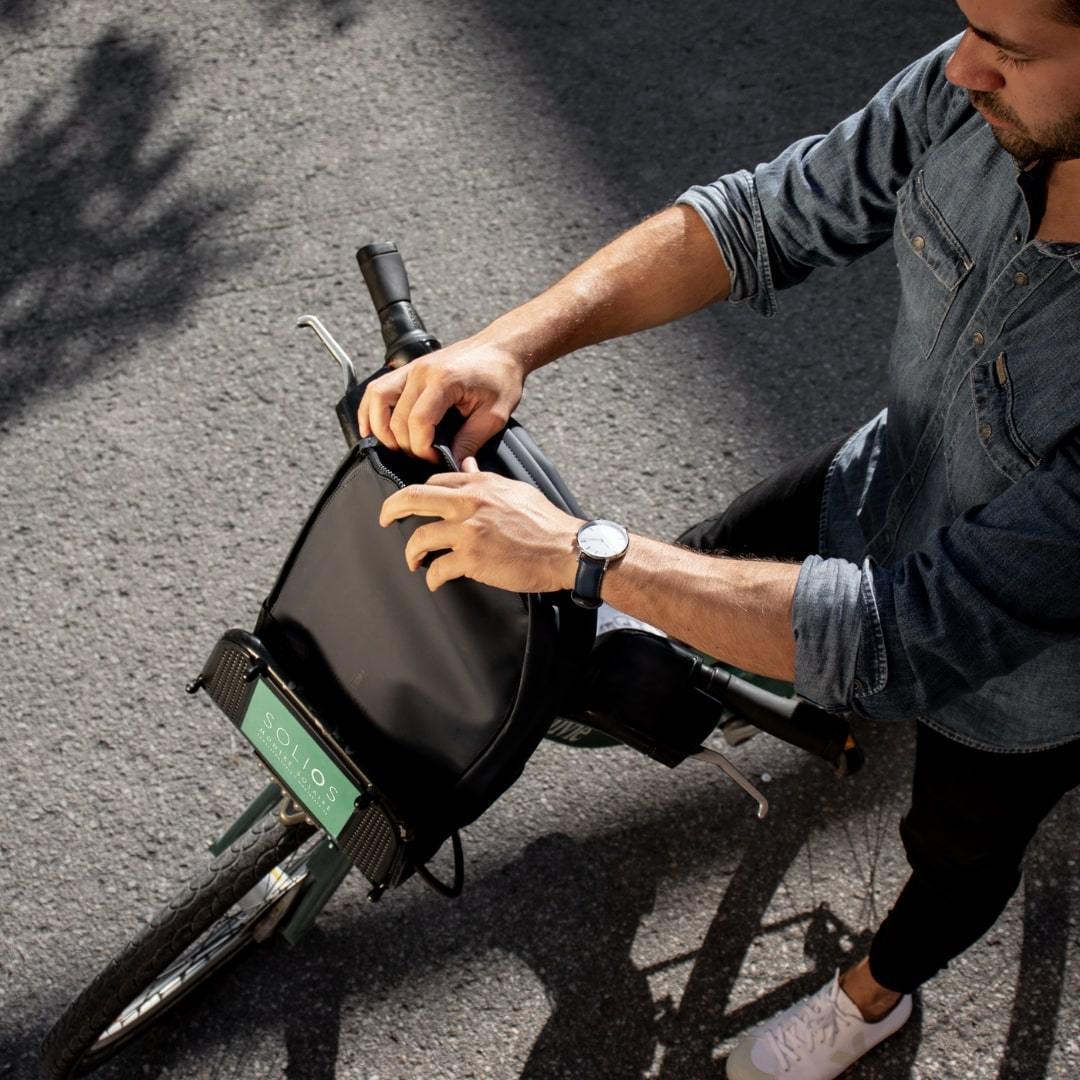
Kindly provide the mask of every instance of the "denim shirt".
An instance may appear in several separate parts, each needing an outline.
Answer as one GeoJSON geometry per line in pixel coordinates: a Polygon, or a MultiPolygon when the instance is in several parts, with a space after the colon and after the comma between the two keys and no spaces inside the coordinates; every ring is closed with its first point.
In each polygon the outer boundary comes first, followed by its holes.
{"type": "Polygon", "coordinates": [[[903,294],[889,362],[887,408],[848,440],[830,467],[821,513],[820,552],[801,566],[793,604],[797,693],[826,708],[876,719],[918,718],[957,740],[983,749],[1016,751],[1046,748],[1080,737],[1080,245],[1033,240],[1045,187],[1040,165],[1023,171],[997,141],[964,92],[945,81],[944,66],[959,40],[955,38],[895,76],[866,106],[827,134],[800,140],[771,162],[688,190],[679,201],[696,209],[713,230],[732,276],[731,300],[772,315],[778,291],[804,279],[816,266],[845,264],[892,238],[903,294]]]}

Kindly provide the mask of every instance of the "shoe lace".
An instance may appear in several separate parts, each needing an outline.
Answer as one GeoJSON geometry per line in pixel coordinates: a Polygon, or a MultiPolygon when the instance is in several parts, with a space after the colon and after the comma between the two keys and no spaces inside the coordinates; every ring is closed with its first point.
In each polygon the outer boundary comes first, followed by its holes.
{"type": "Polygon", "coordinates": [[[812,1052],[817,1043],[834,1045],[842,1027],[848,1027],[853,1021],[838,1006],[837,995],[840,987],[835,979],[832,984],[803,1002],[789,1013],[783,1015],[765,1030],[763,1038],[773,1051],[784,1071],[800,1060],[804,1052],[812,1052]]]}

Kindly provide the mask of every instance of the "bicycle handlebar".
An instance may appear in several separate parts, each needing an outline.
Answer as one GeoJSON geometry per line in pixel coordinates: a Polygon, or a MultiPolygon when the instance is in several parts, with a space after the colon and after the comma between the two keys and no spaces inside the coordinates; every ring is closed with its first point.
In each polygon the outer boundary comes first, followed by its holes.
{"type": "Polygon", "coordinates": [[[803,700],[775,694],[736,676],[718,666],[698,665],[694,680],[697,689],[716,701],[721,702],[756,726],[828,762],[840,776],[849,775],[859,770],[864,762],[864,754],[851,734],[847,721],[843,718],[816,707],[803,700]]]}
{"type": "MultiPolygon", "coordinates": [[[[351,448],[360,438],[355,416],[367,384],[375,378],[441,348],[441,342],[429,332],[412,304],[410,286],[404,262],[394,242],[370,243],[358,249],[356,256],[373,304],[379,316],[382,334],[386,349],[384,366],[346,393],[337,406],[337,412],[346,440],[351,448]]],[[[452,408],[436,427],[436,440],[448,447],[464,419],[456,408],[452,408]]]]}
{"type": "Polygon", "coordinates": [[[394,242],[369,243],[357,250],[356,257],[370,296],[380,320],[382,336],[386,347],[384,365],[361,381],[348,383],[345,393],[334,408],[347,444],[351,449],[361,439],[357,418],[360,403],[368,383],[387,372],[441,347],[440,341],[428,332],[412,304],[410,287],[404,263],[394,242]]]}
{"type": "Polygon", "coordinates": [[[696,752],[715,727],[720,709],[729,708],[761,729],[826,761],[840,777],[856,772],[863,763],[863,753],[851,735],[846,720],[802,701],[769,692],[704,661],[700,654],[673,640],[635,629],[619,629],[599,637],[581,681],[568,694],[560,714],[611,735],[672,768],[696,752]]]}
{"type": "Polygon", "coordinates": [[[395,243],[370,243],[357,251],[357,261],[380,320],[383,339],[386,346],[385,363],[386,368],[397,368],[422,355],[435,351],[441,347],[440,341],[428,332],[412,304],[410,287],[404,263],[395,243]]]}

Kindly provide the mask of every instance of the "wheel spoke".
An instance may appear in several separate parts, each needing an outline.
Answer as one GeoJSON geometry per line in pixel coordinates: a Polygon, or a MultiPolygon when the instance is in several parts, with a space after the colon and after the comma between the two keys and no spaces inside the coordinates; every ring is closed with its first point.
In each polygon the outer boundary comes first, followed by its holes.
{"type": "Polygon", "coordinates": [[[307,876],[306,861],[289,871],[277,865],[250,890],[215,924],[190,946],[149,986],[128,1004],[124,1010],[99,1037],[93,1049],[103,1048],[120,1034],[126,1034],[131,1025],[163,1006],[172,996],[198,978],[208,968],[212,968],[223,952],[239,948],[253,932],[260,919],[291,890],[299,887],[307,876]]]}
{"type": "Polygon", "coordinates": [[[260,820],[164,908],[76,998],[47,1035],[43,1047],[43,1071],[56,1080],[96,1067],[217,971],[251,941],[272,935],[275,924],[307,878],[307,860],[312,849],[304,845],[316,831],[306,826],[285,827],[273,816],[260,820]],[[241,897],[220,915],[215,914],[238,893],[241,897]],[[267,932],[256,936],[256,929],[265,923],[267,932]]]}

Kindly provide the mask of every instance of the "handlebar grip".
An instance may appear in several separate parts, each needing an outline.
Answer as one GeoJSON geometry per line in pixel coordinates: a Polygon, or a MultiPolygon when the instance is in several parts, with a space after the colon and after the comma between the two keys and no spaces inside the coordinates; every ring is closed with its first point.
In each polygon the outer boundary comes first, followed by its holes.
{"type": "Polygon", "coordinates": [[[718,666],[708,667],[701,665],[698,675],[698,689],[713,698],[717,699],[761,729],[829,762],[840,776],[849,775],[861,768],[864,762],[863,752],[851,735],[847,721],[797,698],[790,698],[775,694],[731,674],[718,666]]]}
{"type": "Polygon", "coordinates": [[[381,313],[389,304],[397,302],[411,302],[411,291],[405,266],[396,245],[390,242],[366,244],[357,251],[357,259],[374,306],[381,313]]]}
{"type": "Polygon", "coordinates": [[[385,363],[388,368],[399,367],[420,356],[441,348],[440,341],[428,332],[412,304],[410,287],[404,263],[395,244],[384,242],[365,245],[357,251],[357,260],[373,304],[380,318],[382,336],[386,346],[385,363]]]}

